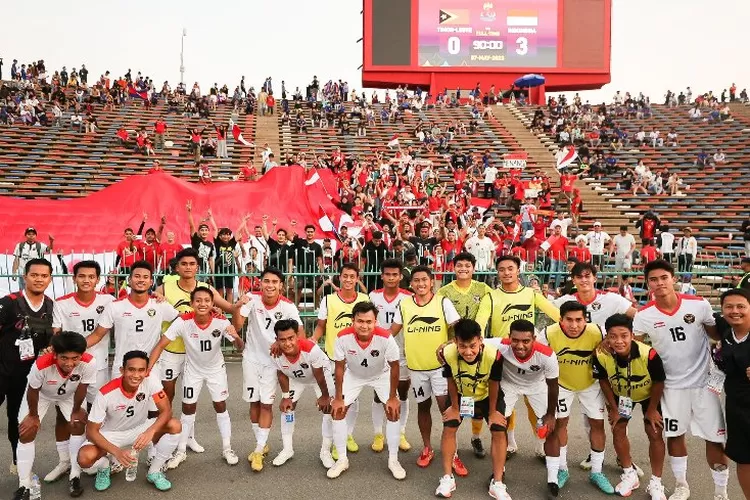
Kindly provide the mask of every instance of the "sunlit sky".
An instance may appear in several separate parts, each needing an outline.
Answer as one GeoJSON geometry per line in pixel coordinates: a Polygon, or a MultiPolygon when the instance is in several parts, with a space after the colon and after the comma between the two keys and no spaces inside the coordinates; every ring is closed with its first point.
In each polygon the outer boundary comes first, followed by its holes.
{"type": "MultiPolygon", "coordinates": [[[[30,18],[22,15],[0,28],[0,56],[4,58],[3,77],[9,76],[11,61],[28,62],[44,58],[48,69],[73,68],[85,63],[90,72],[90,82],[108,69],[115,77],[125,74],[128,68],[152,77],[156,83],[168,80],[174,86],[179,80],[181,34],[185,27],[185,82],[191,85],[197,80],[205,93],[214,82],[234,89],[243,74],[248,85],[259,87],[267,76],[273,76],[275,91],[285,79],[288,89],[304,88],[316,74],[323,81],[340,78],[349,82],[351,88],[361,89],[362,45],[355,42],[362,36],[361,2],[354,0],[287,0],[283,2],[231,1],[215,4],[208,2],[161,0],[136,7],[122,2],[101,2],[86,8],[62,8],[58,1],[40,0],[34,3],[30,18]]],[[[750,85],[750,67],[744,59],[742,47],[747,37],[747,21],[750,17],[750,1],[740,0],[613,0],[612,61],[612,83],[600,91],[586,92],[584,98],[594,100],[608,99],[618,90],[644,93],[661,102],[666,89],[679,91],[690,85],[694,92],[720,91],[735,82],[740,89],[750,85]]]]}

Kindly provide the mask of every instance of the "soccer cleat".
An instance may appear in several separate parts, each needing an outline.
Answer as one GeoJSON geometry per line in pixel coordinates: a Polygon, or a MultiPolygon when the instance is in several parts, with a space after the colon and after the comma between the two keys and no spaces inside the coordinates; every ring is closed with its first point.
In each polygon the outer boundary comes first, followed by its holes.
{"type": "Polygon", "coordinates": [[[171,458],[167,461],[166,466],[168,470],[172,470],[177,468],[180,464],[186,460],[187,456],[186,451],[175,451],[171,458]]]}
{"type": "Polygon", "coordinates": [[[345,457],[335,462],[334,466],[327,470],[327,476],[329,479],[333,479],[337,478],[345,471],[349,468],[349,463],[348,458],[345,457]]]}
{"type": "Polygon", "coordinates": [[[71,467],[70,461],[64,461],[58,463],[53,470],[48,473],[44,478],[44,483],[52,483],[58,480],[70,471],[71,467]]]}
{"type": "Polygon", "coordinates": [[[729,500],[728,496],[727,495],[719,494],[715,494],[713,498],[715,500],[729,500]]]}
{"type": "Polygon", "coordinates": [[[483,444],[480,438],[471,438],[471,444],[474,454],[478,458],[483,458],[486,456],[486,452],[483,446],[483,444]]]}
{"type": "MultiPolygon", "coordinates": [[[[643,471],[636,463],[632,462],[632,466],[635,470],[639,478],[643,477],[644,476],[644,472],[643,471]]],[[[624,469],[622,465],[621,461],[619,457],[616,457],[616,462],[618,466],[619,467],[624,469]]]]}
{"type": "Polygon", "coordinates": [[[548,493],[547,497],[550,498],[557,498],[559,494],[559,490],[560,488],[558,484],[554,483],[547,483],[548,493]]]}
{"type": "Polygon", "coordinates": [[[439,485],[435,492],[435,496],[445,498],[450,498],[455,490],[456,489],[456,485],[454,477],[449,475],[443,475],[440,480],[439,485]]]}
{"type": "Polygon", "coordinates": [[[570,475],[569,476],[569,472],[566,468],[565,470],[561,469],[558,472],[558,483],[559,489],[562,489],[565,485],[569,479],[570,475]]]}
{"type": "Polygon", "coordinates": [[[498,500],[512,500],[510,496],[507,492],[507,488],[505,484],[501,482],[496,481],[493,479],[489,487],[489,496],[498,500]]]}
{"type": "Polygon", "coordinates": [[[83,489],[81,484],[80,477],[74,477],[69,480],[69,485],[68,490],[70,496],[75,498],[80,497],[83,493],[83,489]]]}
{"type": "Polygon", "coordinates": [[[112,474],[116,474],[121,472],[125,469],[124,468],[120,463],[116,461],[115,461],[113,457],[110,464],[110,473],[112,474]]]}
{"type": "Polygon", "coordinates": [[[591,472],[589,476],[590,482],[596,486],[601,491],[607,494],[612,494],[615,492],[614,488],[609,481],[606,476],[602,473],[595,473],[591,472]]]}
{"type": "Polygon", "coordinates": [[[688,485],[678,484],[675,488],[674,492],[669,498],[669,500],[688,500],[690,497],[690,490],[688,485]]]}
{"type": "Polygon", "coordinates": [[[222,456],[229,466],[230,465],[237,465],[239,461],[239,459],[237,455],[234,450],[230,449],[226,449],[222,451],[222,456]]]}
{"type": "Polygon", "coordinates": [[[628,472],[621,475],[621,481],[615,487],[615,491],[618,495],[623,497],[627,497],[631,495],[633,491],[640,487],[640,484],[638,476],[635,470],[633,470],[628,472]]]}
{"type": "Polygon", "coordinates": [[[401,465],[398,459],[389,459],[388,463],[388,467],[392,474],[394,478],[398,480],[402,480],[406,478],[406,472],[401,465]]]}
{"type": "Polygon", "coordinates": [[[188,440],[187,445],[188,449],[189,449],[195,453],[203,453],[206,449],[196,441],[194,437],[191,436],[188,440]]]}
{"type": "Polygon", "coordinates": [[[580,464],[580,468],[586,471],[590,471],[592,467],[591,462],[591,458],[590,453],[587,458],[583,460],[580,464]]]}
{"type": "Polygon", "coordinates": [[[652,477],[652,479],[648,485],[646,490],[649,495],[651,500],[667,500],[664,487],[661,481],[654,481],[652,477]]]}
{"type": "Polygon", "coordinates": [[[331,468],[336,463],[332,456],[330,450],[321,449],[319,457],[324,467],[327,469],[331,468]]]}
{"type": "Polygon", "coordinates": [[[291,449],[284,449],[274,458],[273,463],[274,466],[279,466],[283,465],[294,456],[294,451],[291,449]]]}
{"type": "Polygon", "coordinates": [[[261,453],[252,452],[249,458],[251,469],[256,472],[260,472],[263,468],[264,455],[261,453]]]}
{"type": "Polygon", "coordinates": [[[94,487],[97,491],[104,491],[108,489],[111,485],[111,477],[110,479],[111,467],[106,467],[106,468],[98,470],[96,475],[94,487]]]}
{"type": "Polygon", "coordinates": [[[270,449],[270,448],[268,444],[267,443],[264,447],[263,451],[262,453],[264,457],[269,455],[270,449]]]}
{"type": "Polygon", "coordinates": [[[425,447],[422,452],[418,458],[416,462],[419,467],[425,468],[429,466],[434,457],[434,452],[431,448],[425,447]]]}
{"type": "Polygon", "coordinates": [[[385,441],[383,433],[379,433],[374,436],[374,438],[371,447],[373,451],[378,453],[383,451],[385,445],[385,441]]]}
{"type": "Polygon", "coordinates": [[[160,491],[168,491],[172,486],[171,482],[167,479],[164,473],[159,471],[160,472],[151,473],[147,475],[147,481],[152,484],[160,491]]]}
{"type": "Polygon", "coordinates": [[[346,444],[348,453],[349,452],[354,453],[358,452],[359,448],[358,444],[357,444],[352,435],[348,435],[347,440],[347,444],[346,444]]]}
{"type": "Polygon", "coordinates": [[[466,477],[469,473],[469,471],[458,456],[456,453],[453,458],[452,464],[452,468],[455,474],[461,477],[466,477]]]}
{"type": "Polygon", "coordinates": [[[508,446],[506,450],[506,456],[509,458],[514,455],[518,452],[518,448],[517,445],[513,445],[515,446],[508,446]]]}
{"type": "Polygon", "coordinates": [[[25,487],[21,486],[15,491],[13,496],[13,500],[29,500],[30,498],[30,490],[25,487]]]}
{"type": "Polygon", "coordinates": [[[410,443],[408,442],[404,433],[403,432],[400,436],[399,447],[400,450],[404,452],[410,451],[411,447],[410,443]]]}

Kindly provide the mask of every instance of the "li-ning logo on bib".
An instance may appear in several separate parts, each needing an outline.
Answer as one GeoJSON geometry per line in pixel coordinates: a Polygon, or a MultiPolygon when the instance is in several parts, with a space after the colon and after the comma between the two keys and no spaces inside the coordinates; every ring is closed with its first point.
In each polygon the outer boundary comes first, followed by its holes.
{"type": "Polygon", "coordinates": [[[347,313],[348,312],[340,312],[334,320],[334,327],[339,329],[352,325],[353,315],[351,312],[347,313]]]}
{"type": "Polygon", "coordinates": [[[575,350],[565,347],[557,353],[559,364],[581,365],[589,362],[593,351],[589,350],[575,350]],[[582,358],[584,359],[559,359],[566,355],[582,358]]]}
{"type": "Polygon", "coordinates": [[[438,332],[442,330],[442,325],[435,325],[441,319],[437,317],[426,317],[416,316],[411,319],[407,325],[406,333],[423,333],[438,332]],[[424,326],[415,326],[415,323],[424,323],[424,326]]]}
{"type": "Polygon", "coordinates": [[[532,309],[532,304],[507,304],[501,313],[501,318],[502,322],[506,322],[513,321],[519,319],[532,319],[534,313],[532,309]],[[512,311],[518,311],[517,313],[513,313],[512,311]]]}

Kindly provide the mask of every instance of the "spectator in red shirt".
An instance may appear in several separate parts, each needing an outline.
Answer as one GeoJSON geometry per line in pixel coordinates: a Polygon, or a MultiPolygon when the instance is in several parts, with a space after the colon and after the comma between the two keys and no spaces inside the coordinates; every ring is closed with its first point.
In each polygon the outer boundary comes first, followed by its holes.
{"type": "Polygon", "coordinates": [[[271,92],[270,94],[269,92],[266,102],[269,113],[272,115],[274,114],[275,100],[271,92]]]}
{"type": "Polygon", "coordinates": [[[560,176],[560,191],[555,202],[556,209],[559,210],[560,200],[563,199],[566,205],[565,209],[569,210],[573,199],[574,185],[577,178],[577,174],[565,173],[560,176]]]}
{"type": "Polygon", "coordinates": [[[558,225],[554,227],[553,233],[546,242],[549,245],[547,253],[551,263],[550,268],[550,276],[554,281],[554,288],[558,289],[566,270],[566,259],[567,255],[568,239],[562,235],[562,227],[558,225]]]}
{"type": "Polygon", "coordinates": [[[129,227],[124,230],[124,240],[118,246],[116,252],[117,256],[116,261],[116,266],[118,266],[123,274],[129,274],[130,268],[136,261],[140,259],[141,251],[141,243],[136,240],[136,236],[132,228],[129,227]]]}
{"type": "MultiPolygon", "coordinates": [[[[163,269],[168,269],[172,260],[176,258],[177,253],[182,250],[185,246],[176,242],[175,232],[169,230],[166,234],[166,241],[160,244],[160,249],[161,265],[163,269]]],[[[163,218],[165,224],[167,219],[163,218]]]]}
{"type": "Polygon", "coordinates": [[[252,161],[253,160],[249,160],[243,167],[241,167],[240,173],[237,180],[248,181],[252,181],[256,180],[258,176],[258,172],[252,161]]]}
{"type": "Polygon", "coordinates": [[[168,126],[165,120],[164,116],[160,116],[154,125],[155,145],[155,149],[160,150],[164,149],[164,135],[166,134],[168,126]]]}
{"type": "Polygon", "coordinates": [[[641,264],[645,264],[652,261],[657,259],[657,250],[654,244],[654,239],[643,239],[643,246],[640,253],[641,257],[641,264]]]}
{"type": "Polygon", "coordinates": [[[154,160],[151,168],[149,169],[148,174],[151,174],[163,172],[163,168],[162,168],[160,163],[159,160],[154,160]]]}
{"type": "Polygon", "coordinates": [[[576,258],[580,262],[591,262],[591,254],[588,248],[586,239],[584,235],[579,235],[575,240],[576,246],[569,250],[569,255],[576,258]]]}

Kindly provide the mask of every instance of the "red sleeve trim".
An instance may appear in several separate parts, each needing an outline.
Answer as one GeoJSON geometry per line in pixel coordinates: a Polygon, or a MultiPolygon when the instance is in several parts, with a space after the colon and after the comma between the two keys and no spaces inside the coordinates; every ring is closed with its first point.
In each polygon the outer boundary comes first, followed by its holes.
{"type": "Polygon", "coordinates": [[[649,351],[648,356],[648,360],[651,361],[656,358],[657,354],[657,353],[652,347],[649,351]]]}
{"type": "Polygon", "coordinates": [[[553,352],[554,352],[552,348],[539,342],[534,342],[534,351],[538,352],[543,355],[548,357],[552,356],[553,352]]]}
{"type": "Polygon", "coordinates": [[[355,333],[355,331],[353,327],[349,327],[342,329],[337,335],[337,337],[340,337],[353,334],[355,333]]]}
{"type": "Polygon", "coordinates": [[[81,358],[81,361],[85,363],[89,363],[94,359],[93,356],[89,353],[84,353],[81,358]]]}
{"type": "Polygon", "coordinates": [[[70,293],[56,298],[56,302],[58,302],[69,299],[73,297],[74,297],[75,293],[70,293]]]}
{"type": "Polygon", "coordinates": [[[656,301],[650,301],[645,304],[639,309],[637,310],[640,312],[645,310],[656,305],[655,302],[656,301]]]}
{"type": "Polygon", "coordinates": [[[380,327],[376,327],[374,331],[374,335],[386,338],[390,337],[391,335],[390,331],[382,328],[380,327]]]}
{"type": "Polygon", "coordinates": [[[192,311],[181,314],[179,316],[182,320],[187,321],[191,320],[195,318],[195,312],[192,311]]]}
{"type": "Polygon", "coordinates": [[[100,393],[105,395],[113,391],[121,388],[122,382],[122,377],[117,378],[112,380],[100,388],[100,393]]]}
{"type": "Polygon", "coordinates": [[[301,350],[308,353],[316,346],[316,343],[308,339],[301,339],[299,340],[299,344],[300,350],[301,350]]]}
{"type": "Polygon", "coordinates": [[[55,364],[55,357],[54,353],[48,353],[38,357],[35,363],[38,370],[43,370],[52,366],[55,364]]]}

